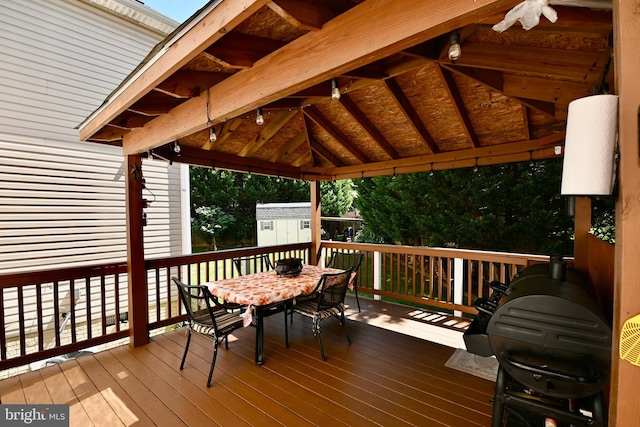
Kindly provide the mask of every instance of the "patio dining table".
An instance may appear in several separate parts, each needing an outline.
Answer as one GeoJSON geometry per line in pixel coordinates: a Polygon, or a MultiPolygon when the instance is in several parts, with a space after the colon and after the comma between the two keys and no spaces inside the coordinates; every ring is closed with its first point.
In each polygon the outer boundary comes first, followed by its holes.
{"type": "Polygon", "coordinates": [[[287,307],[292,305],[295,297],[309,293],[314,290],[323,274],[341,273],[343,270],[332,268],[327,268],[311,265],[304,265],[300,274],[294,276],[288,275],[279,275],[273,270],[210,282],[202,283],[210,289],[211,294],[222,299],[227,302],[248,306],[243,314],[245,327],[252,323],[253,312],[255,312],[256,338],[255,363],[259,365],[263,364],[264,340],[264,318],[277,313],[285,311],[287,307]]]}

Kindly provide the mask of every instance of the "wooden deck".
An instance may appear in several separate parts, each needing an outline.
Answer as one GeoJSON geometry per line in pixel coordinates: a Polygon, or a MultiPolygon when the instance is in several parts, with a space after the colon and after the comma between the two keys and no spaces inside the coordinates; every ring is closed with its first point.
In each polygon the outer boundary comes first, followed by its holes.
{"type": "Polygon", "coordinates": [[[318,425],[323,426],[490,426],[494,383],[443,366],[455,349],[369,324],[366,319],[383,319],[391,323],[401,321],[393,315],[394,307],[365,301],[362,313],[358,315],[359,321],[349,320],[348,326],[353,344],[349,347],[337,322],[330,320],[323,323],[323,340],[328,361],[321,362],[316,340],[311,333],[309,320],[296,316],[290,330],[290,348],[285,348],[283,319],[280,315],[265,320],[265,365],[254,365],[255,329],[249,328],[239,331],[230,342],[230,349],[219,351],[212,387],[207,389],[205,384],[211,356],[211,341],[194,335],[184,371],[180,371],[179,366],[186,338],[183,328],[153,337],[148,345],[135,349],[123,346],[4,380],[0,384],[0,403],[70,404],[71,426],[159,425],[164,426],[318,425]]]}

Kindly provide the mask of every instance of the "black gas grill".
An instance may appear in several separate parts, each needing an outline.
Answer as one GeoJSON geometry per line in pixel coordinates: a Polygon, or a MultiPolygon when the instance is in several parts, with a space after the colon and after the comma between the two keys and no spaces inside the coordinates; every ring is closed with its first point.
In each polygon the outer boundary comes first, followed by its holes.
{"type": "Polygon", "coordinates": [[[568,270],[561,259],[553,259],[550,263],[530,266],[517,275],[508,286],[498,282],[491,283],[492,295],[488,298],[479,298],[474,304],[479,312],[464,336],[468,351],[483,356],[495,355],[500,365],[496,385],[496,394],[494,398],[493,426],[527,426],[544,425],[545,418],[551,418],[560,426],[606,426],[606,413],[603,394],[609,382],[611,347],[611,328],[587,287],[572,270],[568,270]]]}

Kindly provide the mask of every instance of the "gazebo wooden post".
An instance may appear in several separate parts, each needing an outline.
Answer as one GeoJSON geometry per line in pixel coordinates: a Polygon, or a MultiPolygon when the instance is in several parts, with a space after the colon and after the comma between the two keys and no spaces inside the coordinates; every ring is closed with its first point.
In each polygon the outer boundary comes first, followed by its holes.
{"type": "Polygon", "coordinates": [[[130,345],[137,348],[148,343],[148,298],[143,239],[143,231],[144,221],[143,214],[144,202],[142,196],[143,183],[141,155],[127,155],[126,160],[126,202],[127,248],[128,294],[130,345]]]}
{"type": "Polygon", "coordinates": [[[613,11],[614,56],[615,64],[616,92],[619,96],[619,146],[620,150],[619,177],[619,192],[616,204],[616,254],[615,261],[612,372],[609,426],[627,426],[638,425],[640,401],[640,368],[620,359],[619,354],[620,331],[623,324],[628,318],[640,313],[640,276],[637,271],[640,260],[640,178],[639,128],[640,82],[638,71],[640,67],[640,18],[637,1],[613,0],[613,11]]]}
{"type": "Polygon", "coordinates": [[[584,279],[588,279],[589,260],[588,251],[588,236],[591,226],[592,217],[591,213],[592,207],[591,199],[587,197],[575,197],[575,206],[574,229],[575,233],[574,248],[574,267],[584,279]]]}
{"type": "Polygon", "coordinates": [[[321,239],[321,190],[320,181],[310,181],[311,205],[311,264],[316,265],[320,261],[321,239]]]}

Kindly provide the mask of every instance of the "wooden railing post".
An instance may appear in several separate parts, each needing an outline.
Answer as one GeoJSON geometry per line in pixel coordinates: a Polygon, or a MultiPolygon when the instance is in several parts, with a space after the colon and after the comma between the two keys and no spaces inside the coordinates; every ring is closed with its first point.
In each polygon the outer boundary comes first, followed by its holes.
{"type": "Polygon", "coordinates": [[[321,190],[320,181],[310,181],[311,203],[311,247],[310,260],[312,265],[317,265],[319,260],[321,247],[321,190]]]}
{"type": "MultiPolygon", "coordinates": [[[[377,251],[373,251],[373,286],[374,290],[382,290],[381,281],[381,252],[377,251]]],[[[381,296],[377,294],[374,295],[374,300],[381,300],[381,296]]]]}
{"type": "Polygon", "coordinates": [[[140,155],[128,155],[126,159],[126,194],[127,254],[129,321],[130,346],[137,347],[144,345],[148,342],[148,301],[147,280],[144,256],[143,233],[144,219],[143,214],[144,202],[142,198],[142,190],[144,186],[142,172],[142,161],[140,155]]]}
{"type": "MultiPolygon", "coordinates": [[[[464,260],[460,258],[454,258],[454,281],[453,285],[454,289],[453,294],[453,303],[459,305],[463,305],[464,276],[464,260]]],[[[462,316],[462,312],[458,310],[454,310],[454,315],[460,317],[462,316]]]]}

